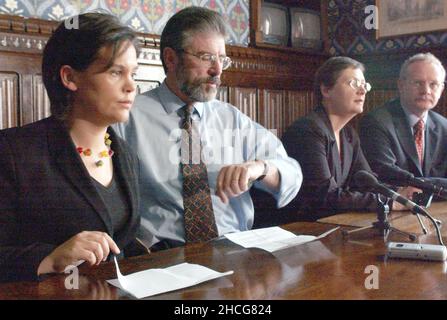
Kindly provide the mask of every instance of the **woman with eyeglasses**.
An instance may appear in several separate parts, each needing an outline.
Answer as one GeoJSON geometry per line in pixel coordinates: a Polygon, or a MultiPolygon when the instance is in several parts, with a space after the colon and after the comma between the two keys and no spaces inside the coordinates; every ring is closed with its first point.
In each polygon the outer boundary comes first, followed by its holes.
{"type": "MultiPolygon", "coordinates": [[[[364,81],[364,66],[359,62],[347,57],[333,57],[326,61],[316,72],[314,84],[314,92],[317,102],[316,108],[308,115],[298,120],[287,130],[282,139],[288,154],[299,162],[302,168],[304,177],[303,184],[297,196],[288,208],[299,209],[304,212],[303,220],[314,220],[343,211],[368,211],[375,210],[377,205],[376,195],[369,192],[362,192],[356,189],[353,179],[355,173],[361,170],[371,171],[360,147],[358,135],[352,127],[348,124],[351,119],[363,111],[366,94],[371,88],[370,84],[364,81]]],[[[392,209],[399,209],[395,203],[392,209]]]]}

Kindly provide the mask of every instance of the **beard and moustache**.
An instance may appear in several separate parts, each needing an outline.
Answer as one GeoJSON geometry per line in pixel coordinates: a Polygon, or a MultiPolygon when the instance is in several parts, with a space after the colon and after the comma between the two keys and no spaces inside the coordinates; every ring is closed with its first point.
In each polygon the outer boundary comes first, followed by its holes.
{"type": "Polygon", "coordinates": [[[183,64],[180,64],[178,69],[176,73],[177,84],[181,92],[194,101],[201,102],[207,102],[215,99],[217,94],[217,90],[221,83],[220,76],[213,76],[200,78],[193,80],[188,80],[185,76],[186,73],[183,64]],[[216,84],[216,87],[207,87],[209,88],[202,87],[202,85],[207,83],[216,84]]]}

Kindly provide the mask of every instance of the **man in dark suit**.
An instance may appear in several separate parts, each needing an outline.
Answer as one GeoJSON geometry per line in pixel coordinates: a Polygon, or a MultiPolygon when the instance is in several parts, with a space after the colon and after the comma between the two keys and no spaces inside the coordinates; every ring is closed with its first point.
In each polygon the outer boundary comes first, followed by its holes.
{"type": "Polygon", "coordinates": [[[433,55],[428,53],[414,55],[405,61],[401,68],[398,84],[399,98],[389,102],[383,106],[374,110],[364,117],[360,123],[360,134],[362,149],[373,171],[377,173],[382,181],[394,184],[402,177],[410,173],[417,177],[424,177],[441,186],[447,187],[447,119],[432,110],[436,105],[443,91],[446,72],[441,62],[433,55]]]}

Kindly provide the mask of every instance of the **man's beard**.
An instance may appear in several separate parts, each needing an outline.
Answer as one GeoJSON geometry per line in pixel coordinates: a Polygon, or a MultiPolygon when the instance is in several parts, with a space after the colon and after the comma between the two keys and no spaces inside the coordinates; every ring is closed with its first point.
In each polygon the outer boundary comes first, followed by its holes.
{"type": "Polygon", "coordinates": [[[201,78],[191,81],[184,78],[185,70],[183,66],[179,66],[176,76],[178,86],[181,92],[194,101],[201,102],[206,102],[215,99],[217,94],[217,90],[221,83],[219,76],[201,78]],[[206,89],[201,85],[206,83],[214,83],[217,87],[209,87],[206,89]]]}

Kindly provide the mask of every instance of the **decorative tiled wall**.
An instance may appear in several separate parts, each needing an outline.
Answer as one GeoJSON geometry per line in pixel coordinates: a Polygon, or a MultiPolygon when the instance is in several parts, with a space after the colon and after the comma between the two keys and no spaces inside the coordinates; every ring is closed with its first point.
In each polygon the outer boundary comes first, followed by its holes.
{"type": "MultiPolygon", "coordinates": [[[[174,13],[187,6],[194,5],[208,7],[221,13],[231,26],[229,44],[247,46],[249,42],[249,0],[110,0],[0,0],[0,13],[10,14],[52,20],[61,20],[72,15],[89,11],[104,11],[119,16],[121,21],[139,31],[156,34],[160,34],[166,22],[174,13]]],[[[351,55],[378,52],[390,52],[404,49],[437,46],[447,47],[447,32],[435,32],[376,40],[374,29],[368,31],[364,24],[367,15],[364,11],[366,6],[375,4],[375,0],[328,0],[328,29],[330,44],[330,53],[334,55],[347,54],[351,55]]]]}
{"type": "Polygon", "coordinates": [[[249,34],[249,0],[113,0],[0,0],[0,13],[52,20],[62,20],[73,15],[90,11],[101,11],[110,13],[119,17],[123,23],[133,27],[137,31],[156,34],[160,34],[167,20],[176,12],[188,6],[195,5],[209,8],[220,12],[228,22],[231,28],[228,44],[247,46],[249,34]]]}
{"type": "Polygon", "coordinates": [[[367,16],[365,9],[366,6],[375,4],[375,0],[329,0],[328,14],[328,18],[330,46],[330,53],[334,55],[340,55],[347,54],[351,55],[378,52],[387,52],[398,51],[404,49],[409,49],[438,46],[447,47],[447,32],[440,32],[426,33],[415,35],[407,35],[394,38],[389,38],[376,40],[375,35],[375,29],[367,30],[364,23],[367,16]]]}

